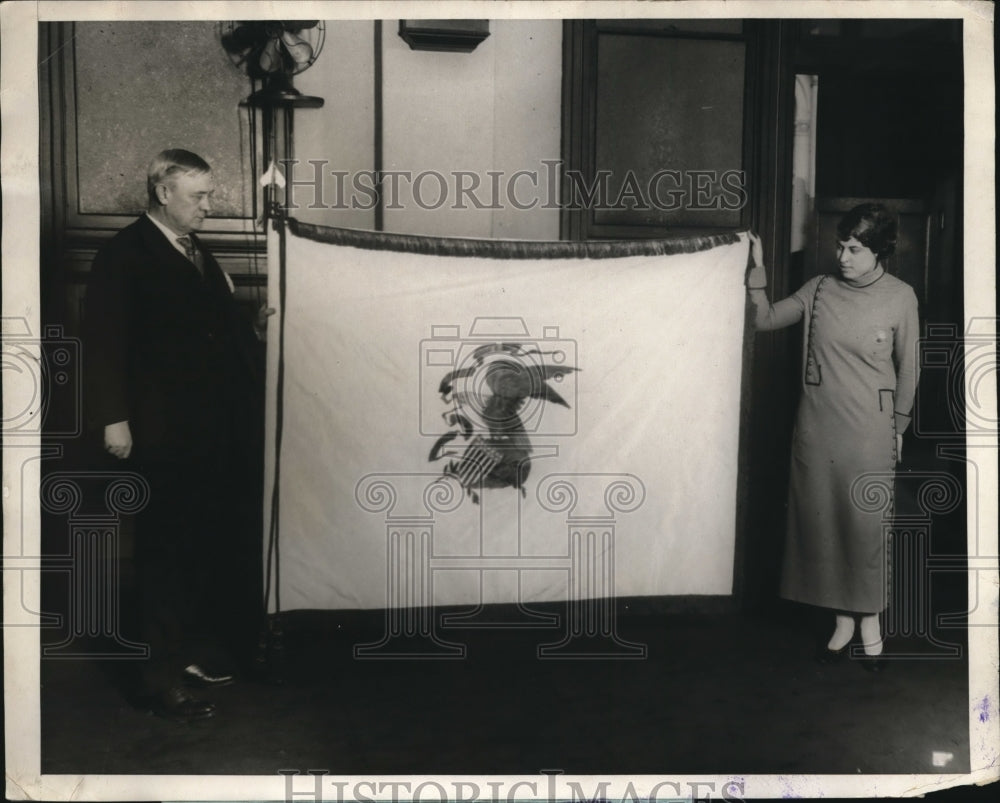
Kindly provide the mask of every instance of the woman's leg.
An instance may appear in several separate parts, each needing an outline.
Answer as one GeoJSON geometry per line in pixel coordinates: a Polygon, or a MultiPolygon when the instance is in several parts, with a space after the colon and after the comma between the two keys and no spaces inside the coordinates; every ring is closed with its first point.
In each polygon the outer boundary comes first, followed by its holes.
{"type": "Polygon", "coordinates": [[[863,647],[866,655],[873,656],[881,655],[883,648],[879,622],[879,616],[878,613],[862,616],[860,626],[863,647]]]}
{"type": "Polygon", "coordinates": [[[854,633],[855,627],[855,620],[853,615],[837,613],[836,618],[836,628],[827,645],[827,649],[835,652],[840,650],[850,643],[854,633]]]}

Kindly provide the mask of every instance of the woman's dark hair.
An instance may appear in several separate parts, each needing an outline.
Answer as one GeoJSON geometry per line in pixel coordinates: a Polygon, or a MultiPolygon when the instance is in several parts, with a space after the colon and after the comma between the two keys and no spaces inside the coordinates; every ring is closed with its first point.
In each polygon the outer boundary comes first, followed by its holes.
{"type": "Polygon", "coordinates": [[[837,228],[838,239],[844,241],[855,238],[874,253],[880,261],[894,252],[897,238],[897,226],[895,217],[881,204],[867,203],[852,208],[840,221],[837,228]]]}

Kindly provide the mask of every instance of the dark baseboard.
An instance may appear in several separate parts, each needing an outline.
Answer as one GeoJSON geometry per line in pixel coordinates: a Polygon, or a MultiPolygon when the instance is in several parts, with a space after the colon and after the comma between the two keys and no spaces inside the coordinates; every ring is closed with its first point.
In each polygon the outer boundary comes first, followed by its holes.
{"type": "MultiPolygon", "coordinates": [[[[558,601],[519,606],[514,603],[500,603],[484,605],[478,609],[474,606],[442,606],[432,609],[438,621],[448,618],[447,630],[476,629],[489,629],[493,621],[497,629],[504,629],[503,622],[525,621],[536,615],[539,620],[537,628],[557,628],[558,624],[545,624],[541,617],[564,616],[567,611],[567,601],[558,601]]],[[[732,615],[738,612],[739,608],[734,597],[719,595],[679,595],[618,598],[615,602],[615,615],[620,622],[642,617],[680,616],[691,617],[732,615]]],[[[337,627],[362,630],[381,628],[389,612],[385,609],[348,609],[334,610],[301,609],[280,612],[278,617],[285,632],[300,631],[322,631],[337,627]]],[[[519,626],[527,628],[531,625],[526,623],[519,626]]]]}

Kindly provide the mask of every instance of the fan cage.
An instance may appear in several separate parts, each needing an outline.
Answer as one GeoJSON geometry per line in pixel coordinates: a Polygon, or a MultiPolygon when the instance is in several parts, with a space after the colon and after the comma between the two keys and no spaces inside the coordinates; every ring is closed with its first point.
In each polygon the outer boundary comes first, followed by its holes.
{"type": "Polygon", "coordinates": [[[313,65],[322,51],[325,43],[325,23],[321,20],[241,20],[237,21],[220,22],[218,28],[218,38],[234,66],[253,80],[267,82],[278,76],[290,77],[300,74],[313,65]],[[256,60],[267,43],[279,37],[282,31],[289,31],[298,36],[310,46],[312,53],[308,61],[289,69],[285,60],[283,69],[268,71],[261,68],[256,60]],[[231,40],[236,31],[243,26],[252,26],[260,32],[258,41],[235,50],[228,45],[226,40],[231,40]],[[281,26],[275,33],[269,33],[266,26],[281,26]],[[311,23],[316,23],[310,27],[305,27],[311,23]],[[302,25],[294,29],[295,25],[302,25]]]}

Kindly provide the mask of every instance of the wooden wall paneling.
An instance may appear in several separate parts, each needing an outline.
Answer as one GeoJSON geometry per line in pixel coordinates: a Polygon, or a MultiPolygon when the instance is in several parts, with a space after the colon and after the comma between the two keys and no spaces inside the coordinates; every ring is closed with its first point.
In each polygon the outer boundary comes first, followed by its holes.
{"type": "MultiPolygon", "coordinates": [[[[746,111],[743,75],[750,65],[750,41],[756,29],[739,20],[691,21],[644,21],[579,20],[567,22],[564,31],[564,59],[563,160],[565,171],[578,173],[586,187],[594,186],[598,168],[614,172],[605,204],[616,200],[622,172],[634,169],[644,192],[647,179],[659,169],[698,170],[743,170],[755,136],[746,111]],[[709,99],[700,104],[691,90],[693,85],[709,99]],[[730,77],[734,85],[721,92],[718,88],[730,77]],[[735,57],[740,69],[721,69],[721,63],[731,66],[735,57]],[[704,70],[706,61],[716,65],[716,70],[704,70]]],[[[748,209],[695,210],[688,198],[684,208],[676,210],[651,209],[646,211],[597,209],[573,191],[571,180],[563,175],[562,237],[572,239],[657,237],[677,234],[731,230],[747,224],[748,209]],[[574,209],[567,201],[583,201],[574,209]]],[[[663,196],[671,189],[669,178],[662,183],[663,196]]]]}
{"type": "Polygon", "coordinates": [[[249,93],[249,82],[229,63],[210,22],[74,22],[65,60],[67,160],[67,208],[69,229],[85,230],[119,229],[122,217],[132,217],[146,207],[144,171],[152,155],[163,147],[187,147],[201,154],[216,167],[216,212],[205,233],[249,232],[249,177],[244,176],[246,123],[238,102],[249,93]]]}
{"type": "MultiPolygon", "coordinates": [[[[125,203],[119,198],[99,202],[97,212],[84,209],[83,196],[94,197],[93,189],[86,191],[81,187],[81,144],[91,133],[80,117],[78,99],[77,26],[99,23],[42,23],[40,41],[49,55],[40,67],[41,155],[43,258],[43,286],[48,288],[51,297],[46,320],[65,323],[67,333],[77,333],[90,264],[98,248],[140,213],[139,200],[125,203]]],[[[248,303],[266,303],[266,244],[249,215],[251,177],[244,176],[238,181],[228,178],[230,196],[237,185],[246,196],[242,204],[246,215],[212,216],[201,236],[237,287],[237,297],[248,303]]],[[[243,80],[230,74],[224,80],[228,81],[233,102],[215,110],[220,119],[227,120],[235,136],[225,135],[233,151],[227,161],[249,169],[250,158],[242,139],[247,136],[247,111],[236,106],[233,80],[243,80]]],[[[132,137],[149,136],[149,157],[165,144],[156,129],[157,119],[150,117],[149,106],[134,109],[135,120],[145,121],[127,135],[132,137]]],[[[154,86],[167,82],[169,78],[158,71],[152,79],[154,86]]],[[[145,142],[131,142],[131,150],[145,149],[145,142]]],[[[215,153],[202,154],[211,162],[218,163],[215,153]]],[[[223,62],[217,69],[234,71],[232,65],[223,62]]],[[[100,73],[88,72],[89,81],[98,81],[100,73]]],[[[141,174],[127,179],[134,184],[141,180],[141,174]]],[[[114,179],[126,180],[123,169],[114,179]]],[[[219,45],[220,59],[226,59],[219,45]]]]}
{"type": "Polygon", "coordinates": [[[592,149],[594,117],[592,101],[596,86],[595,64],[596,38],[596,26],[592,20],[571,20],[564,23],[563,42],[563,101],[562,162],[563,174],[561,178],[560,195],[561,210],[560,233],[561,239],[584,240],[589,236],[587,210],[574,208],[571,203],[575,193],[574,186],[569,177],[570,172],[578,172],[589,178],[594,174],[592,149]]]}
{"type": "Polygon", "coordinates": [[[563,26],[562,101],[561,126],[561,149],[562,171],[560,188],[560,240],[582,240],[580,216],[568,208],[565,199],[569,197],[570,187],[566,174],[566,168],[582,163],[582,123],[585,94],[583,76],[583,43],[585,21],[581,20],[565,20],[563,26]]]}
{"type": "Polygon", "coordinates": [[[60,83],[61,71],[53,68],[53,56],[61,47],[61,27],[43,23],[39,27],[38,49],[39,53],[39,138],[40,244],[40,271],[41,313],[44,321],[60,321],[64,316],[61,312],[62,297],[58,255],[62,252],[61,237],[63,227],[58,215],[56,198],[59,194],[55,186],[56,181],[61,179],[61,171],[56,169],[58,148],[55,139],[58,133],[53,124],[53,110],[57,99],[62,95],[60,83]]]}
{"type": "MultiPolygon", "coordinates": [[[[795,327],[779,331],[749,334],[746,342],[739,447],[740,477],[738,505],[738,531],[734,595],[742,607],[753,608],[772,604],[777,596],[785,521],[789,451],[795,403],[797,399],[797,343],[801,331],[795,327]]],[[[792,160],[792,141],[794,133],[794,73],[791,62],[795,23],[779,20],[748,21],[748,66],[746,78],[746,115],[745,166],[749,200],[743,225],[757,232],[762,240],[771,298],[776,301],[790,292],[789,261],[792,160]]]]}
{"type": "MultiPolygon", "coordinates": [[[[93,23],[58,23],[64,45],[56,55],[61,67],[61,103],[54,110],[52,123],[61,140],[62,174],[65,179],[61,201],[66,236],[73,241],[104,241],[145,209],[143,170],[147,161],[161,148],[181,144],[163,140],[178,138],[157,130],[162,121],[151,116],[148,107],[133,108],[127,113],[140,122],[136,128],[115,132],[130,140],[127,151],[143,154],[136,163],[135,175],[126,175],[124,163],[108,185],[117,181],[143,187],[142,194],[133,198],[127,193],[111,198],[100,198],[106,187],[82,186],[85,180],[95,181],[97,175],[89,165],[85,168],[81,163],[81,156],[86,152],[91,160],[97,152],[91,140],[97,137],[87,127],[91,121],[80,119],[78,75],[77,26],[93,23]]],[[[243,215],[232,213],[210,217],[202,237],[212,246],[219,245],[228,252],[258,250],[252,241],[254,230],[249,215],[249,177],[243,182],[227,176],[217,176],[217,184],[225,184],[230,195],[238,191],[245,194],[243,215]]],[[[246,111],[237,108],[236,95],[231,92],[232,108],[227,103],[218,107],[216,125],[224,133],[230,152],[225,161],[249,164],[249,156],[241,139],[246,136],[246,111]],[[245,122],[237,124],[237,115],[243,116],[245,122]]],[[[172,76],[158,72],[147,89],[174,82],[184,83],[184,73],[172,76]]],[[[107,153],[99,158],[106,169],[113,170],[114,153],[107,153]]],[[[215,165],[221,160],[217,154],[206,152],[201,154],[215,165]]],[[[176,115],[187,116],[189,109],[178,109],[176,115]]],[[[91,87],[88,92],[98,95],[103,89],[91,87]]],[[[101,80],[98,73],[89,75],[91,81],[101,80]]],[[[107,140],[110,135],[103,131],[100,139],[107,140]]],[[[249,94],[248,81],[243,94],[249,94]]],[[[128,106],[128,99],[118,101],[128,106]]],[[[127,111],[119,110],[119,117],[127,111]]]]}
{"type": "Polygon", "coordinates": [[[737,38],[713,39],[608,32],[599,28],[594,151],[597,170],[610,172],[606,205],[595,209],[592,218],[596,230],[605,227],[720,228],[740,226],[739,195],[733,199],[720,190],[719,174],[738,173],[743,169],[742,131],[746,42],[737,38]],[[649,203],[644,206],[612,203],[634,191],[646,192],[649,203]],[[683,179],[654,180],[665,169],[676,169],[683,179]],[[678,208],[668,208],[679,191],[678,208]],[[634,176],[634,185],[625,181],[634,176]]]}

